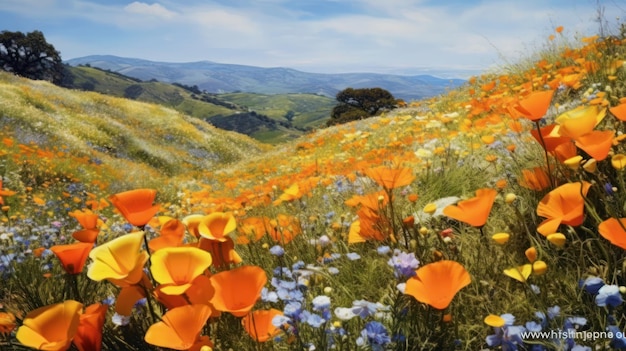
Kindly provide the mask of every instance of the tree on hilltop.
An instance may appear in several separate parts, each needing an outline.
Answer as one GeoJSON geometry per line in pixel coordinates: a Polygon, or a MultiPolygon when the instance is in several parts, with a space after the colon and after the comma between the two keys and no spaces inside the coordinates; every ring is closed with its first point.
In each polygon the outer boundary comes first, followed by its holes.
{"type": "Polygon", "coordinates": [[[397,101],[390,92],[381,88],[367,88],[359,89],[347,88],[337,93],[336,98],[338,103],[333,109],[331,113],[331,118],[327,123],[328,126],[346,123],[350,121],[371,117],[381,114],[383,111],[395,108],[397,105],[397,101]]]}
{"type": "Polygon", "coordinates": [[[42,32],[37,30],[26,34],[19,32],[5,31],[0,32],[0,69],[28,78],[38,80],[45,80],[50,81],[56,84],[60,83],[63,78],[64,68],[60,54],[54,47],[46,41],[42,32]]]}

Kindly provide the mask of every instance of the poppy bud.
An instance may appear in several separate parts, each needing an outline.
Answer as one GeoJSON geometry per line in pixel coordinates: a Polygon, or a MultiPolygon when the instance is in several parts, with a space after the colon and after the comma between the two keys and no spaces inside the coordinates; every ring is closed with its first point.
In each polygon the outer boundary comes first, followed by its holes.
{"type": "Polygon", "coordinates": [[[537,257],[537,251],[535,247],[529,247],[525,252],[525,254],[528,260],[532,263],[536,261],[537,257]]]}
{"type": "Polygon", "coordinates": [[[437,208],[436,204],[432,203],[430,203],[426,205],[423,210],[424,212],[430,215],[434,214],[436,212],[437,208]]]}
{"type": "Polygon", "coordinates": [[[553,244],[559,247],[563,247],[566,241],[566,238],[564,234],[560,233],[554,233],[547,236],[547,240],[551,242],[553,244]]]}
{"type": "Polygon", "coordinates": [[[510,235],[511,234],[505,233],[497,233],[492,236],[492,240],[494,240],[497,244],[502,245],[509,241],[510,235]]]}
{"type": "Polygon", "coordinates": [[[511,204],[512,203],[516,200],[517,196],[513,193],[507,193],[505,196],[505,201],[507,204],[511,204]]]}
{"type": "Polygon", "coordinates": [[[533,269],[533,274],[537,275],[541,275],[545,274],[548,268],[547,264],[544,261],[540,260],[539,260],[534,262],[532,267],[533,269]]]}

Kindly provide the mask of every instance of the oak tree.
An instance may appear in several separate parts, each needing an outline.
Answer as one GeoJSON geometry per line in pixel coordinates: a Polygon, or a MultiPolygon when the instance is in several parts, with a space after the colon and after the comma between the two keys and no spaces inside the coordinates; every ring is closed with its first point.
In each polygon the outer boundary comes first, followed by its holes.
{"type": "Polygon", "coordinates": [[[60,54],[53,46],[47,42],[42,32],[37,30],[26,34],[19,32],[5,31],[0,32],[0,69],[31,79],[50,81],[57,84],[62,81],[64,68],[60,54]]]}
{"type": "Polygon", "coordinates": [[[365,88],[359,89],[347,88],[337,93],[336,98],[338,103],[333,109],[331,113],[331,118],[326,125],[334,125],[378,115],[384,111],[396,108],[397,102],[391,93],[384,89],[380,88],[365,88]]]}

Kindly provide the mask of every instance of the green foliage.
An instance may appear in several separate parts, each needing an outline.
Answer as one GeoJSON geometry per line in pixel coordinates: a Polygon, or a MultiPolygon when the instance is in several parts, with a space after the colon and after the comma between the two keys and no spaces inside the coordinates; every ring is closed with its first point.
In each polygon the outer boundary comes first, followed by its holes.
{"type": "Polygon", "coordinates": [[[42,80],[47,80],[58,84],[62,80],[64,70],[60,54],[53,46],[47,42],[41,31],[35,31],[25,34],[21,32],[11,32],[7,30],[0,32],[0,69],[31,79],[42,80]]]}
{"type": "Polygon", "coordinates": [[[338,104],[333,109],[331,113],[331,118],[327,123],[328,126],[346,123],[350,121],[367,118],[378,115],[384,111],[396,108],[397,102],[391,93],[381,88],[367,88],[359,89],[347,88],[337,93],[336,98],[338,104]]]}

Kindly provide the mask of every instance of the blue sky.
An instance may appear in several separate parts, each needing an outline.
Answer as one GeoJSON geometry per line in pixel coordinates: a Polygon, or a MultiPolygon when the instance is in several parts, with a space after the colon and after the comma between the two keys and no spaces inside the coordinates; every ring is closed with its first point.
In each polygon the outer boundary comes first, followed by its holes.
{"type": "MultiPolygon", "coordinates": [[[[0,5],[0,30],[23,31],[41,30],[65,59],[97,54],[106,54],[170,62],[210,61],[268,67],[288,67],[311,72],[331,73],[344,72],[385,72],[405,74],[455,72],[458,77],[465,71],[482,70],[516,61],[548,45],[547,38],[559,24],[565,27],[564,34],[553,43],[577,42],[581,37],[598,33],[596,0],[455,0],[451,1],[421,0],[163,0],[155,1],[99,0],[1,0],[0,5]]],[[[609,30],[616,32],[616,19],[626,13],[626,1],[601,1],[609,30]]]]}

